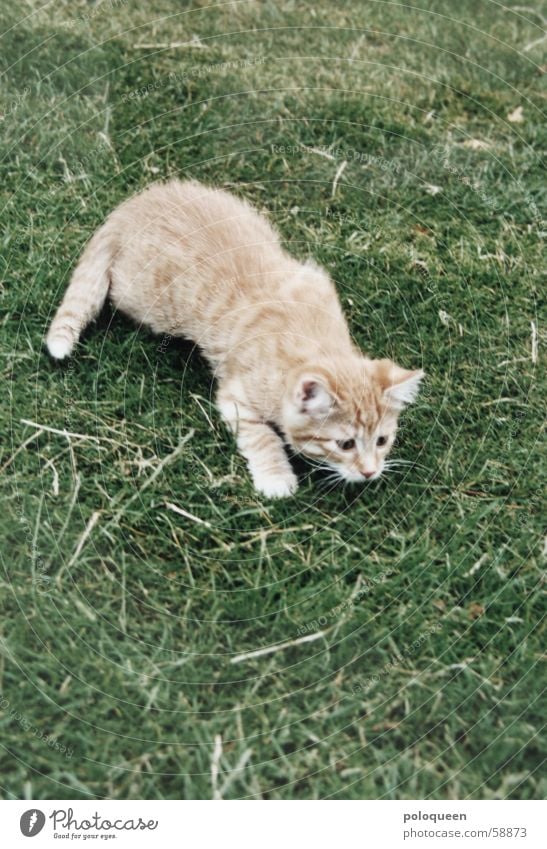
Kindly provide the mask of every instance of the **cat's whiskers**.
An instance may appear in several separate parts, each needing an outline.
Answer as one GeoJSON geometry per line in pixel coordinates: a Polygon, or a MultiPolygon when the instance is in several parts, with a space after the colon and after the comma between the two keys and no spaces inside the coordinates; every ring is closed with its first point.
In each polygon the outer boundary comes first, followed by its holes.
{"type": "Polygon", "coordinates": [[[397,458],[392,460],[386,460],[384,463],[384,470],[391,469],[391,470],[407,468],[414,468],[428,470],[426,466],[420,464],[413,461],[411,461],[397,458]]]}

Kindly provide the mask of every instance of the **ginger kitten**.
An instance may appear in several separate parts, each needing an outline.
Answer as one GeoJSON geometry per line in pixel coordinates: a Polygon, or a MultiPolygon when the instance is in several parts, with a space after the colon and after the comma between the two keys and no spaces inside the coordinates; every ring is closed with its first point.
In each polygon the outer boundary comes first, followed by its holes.
{"type": "Polygon", "coordinates": [[[48,333],[47,346],[52,357],[62,359],[71,353],[84,327],[98,315],[108,294],[115,307],[157,333],[192,338],[210,363],[218,383],[217,402],[220,413],[234,433],[258,491],[269,497],[289,496],[297,489],[297,480],[286,455],[283,438],[295,450],[350,482],[377,479],[394,441],[400,410],[415,398],[424,372],[405,370],[389,360],[369,360],[353,345],[334,285],[324,270],[311,263],[301,263],[286,253],[270,223],[251,206],[225,191],[206,187],[196,182],[173,180],[165,184],[155,184],[118,206],[87,244],[48,333]]]}

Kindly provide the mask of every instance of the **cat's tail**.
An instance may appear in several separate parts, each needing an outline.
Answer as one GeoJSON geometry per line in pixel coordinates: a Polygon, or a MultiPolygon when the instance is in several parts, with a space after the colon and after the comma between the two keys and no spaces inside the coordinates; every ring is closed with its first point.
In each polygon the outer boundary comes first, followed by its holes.
{"type": "Polygon", "coordinates": [[[49,329],[46,339],[46,345],[52,357],[62,359],[70,355],[83,330],[99,313],[106,299],[110,283],[110,270],[116,249],[115,238],[111,222],[106,221],[89,241],[74,271],[66,293],[49,329]]]}

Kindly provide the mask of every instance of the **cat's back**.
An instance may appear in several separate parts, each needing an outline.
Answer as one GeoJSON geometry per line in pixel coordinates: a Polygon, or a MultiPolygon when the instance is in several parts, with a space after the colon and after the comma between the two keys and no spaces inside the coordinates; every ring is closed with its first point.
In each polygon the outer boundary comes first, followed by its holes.
{"type": "Polygon", "coordinates": [[[248,202],[224,190],[206,186],[196,181],[173,179],[165,183],[153,184],[122,204],[115,213],[118,222],[126,233],[132,234],[132,244],[140,244],[149,240],[164,239],[168,245],[174,241],[192,252],[206,249],[209,256],[226,251],[232,251],[244,246],[260,245],[279,246],[279,237],[264,215],[255,210],[248,202]]]}
{"type": "Polygon", "coordinates": [[[154,184],[126,201],[111,214],[112,229],[117,233],[117,249],[111,272],[110,297],[114,304],[133,318],[151,326],[154,331],[161,332],[170,327],[183,335],[199,340],[204,350],[213,350],[206,340],[215,336],[215,346],[221,323],[224,336],[229,332],[230,315],[246,320],[253,319],[255,306],[263,302],[265,291],[269,299],[283,300],[282,281],[298,264],[282,249],[277,234],[264,215],[233,194],[192,181],[173,180],[162,184],[154,184]]]}

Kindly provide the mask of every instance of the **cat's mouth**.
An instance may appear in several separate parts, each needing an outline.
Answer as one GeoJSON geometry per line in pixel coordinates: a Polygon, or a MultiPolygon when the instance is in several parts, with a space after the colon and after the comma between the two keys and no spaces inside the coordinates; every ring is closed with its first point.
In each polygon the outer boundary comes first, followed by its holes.
{"type": "Polygon", "coordinates": [[[294,460],[299,460],[303,463],[303,467],[310,466],[332,483],[340,483],[365,484],[375,482],[381,477],[384,470],[383,464],[378,468],[373,471],[347,468],[329,460],[308,455],[302,450],[295,450],[294,460]]]}
{"type": "Polygon", "coordinates": [[[354,471],[330,464],[328,466],[341,482],[350,483],[363,484],[370,483],[380,478],[382,474],[382,467],[372,472],[365,472],[357,470],[354,471]]]}

